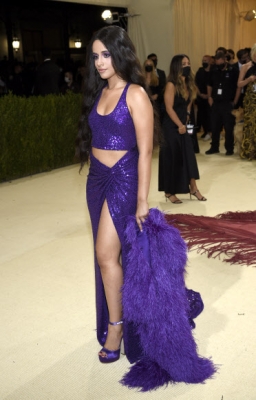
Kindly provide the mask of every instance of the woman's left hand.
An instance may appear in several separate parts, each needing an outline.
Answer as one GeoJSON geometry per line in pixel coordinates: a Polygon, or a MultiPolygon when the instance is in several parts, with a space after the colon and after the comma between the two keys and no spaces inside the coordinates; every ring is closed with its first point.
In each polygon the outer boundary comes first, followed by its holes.
{"type": "Polygon", "coordinates": [[[187,126],[183,125],[179,127],[178,126],[178,130],[179,134],[185,134],[186,132],[186,127],[187,126]]]}
{"type": "Polygon", "coordinates": [[[137,207],[136,213],[135,215],[137,223],[139,227],[140,231],[143,231],[143,227],[142,225],[145,221],[149,213],[149,207],[147,202],[145,201],[140,201],[142,202],[138,202],[137,207]]]}

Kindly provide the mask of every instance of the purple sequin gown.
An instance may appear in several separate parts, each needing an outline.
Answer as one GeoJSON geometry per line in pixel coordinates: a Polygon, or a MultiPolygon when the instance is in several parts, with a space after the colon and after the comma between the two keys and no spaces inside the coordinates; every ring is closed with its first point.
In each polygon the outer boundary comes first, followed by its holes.
{"type": "MultiPolygon", "coordinates": [[[[92,225],[94,241],[96,241],[99,221],[102,207],[105,200],[107,201],[108,207],[122,246],[122,263],[124,279],[127,265],[126,258],[126,246],[123,247],[126,216],[133,215],[136,213],[138,181],[138,152],[136,144],[135,128],[126,103],[126,95],[129,85],[127,84],[113,112],[105,116],[98,114],[97,109],[100,95],[96,101],[94,107],[89,117],[89,122],[92,132],[92,147],[115,150],[127,150],[126,154],[111,168],[103,164],[91,154],[90,157],[90,166],[87,184],[87,201],[92,225]]],[[[104,345],[106,338],[109,318],[104,289],[99,266],[95,256],[96,303],[97,325],[97,337],[100,344],[104,345]]],[[[141,353],[139,342],[132,325],[124,323],[124,339],[126,356],[130,362],[134,362],[140,357],[141,353]]]]}
{"type": "MultiPolygon", "coordinates": [[[[90,165],[86,192],[93,233],[94,243],[96,243],[99,221],[103,204],[106,199],[110,214],[121,242],[121,255],[124,278],[124,284],[126,296],[123,300],[124,320],[124,335],[125,353],[131,364],[139,361],[140,365],[134,364],[135,370],[131,370],[131,375],[127,374],[122,383],[130,387],[142,387],[144,391],[150,390],[174,380],[174,372],[171,368],[167,371],[162,361],[157,358],[145,359],[145,355],[149,355],[148,349],[151,348],[158,355],[166,351],[158,349],[159,339],[156,344],[150,340],[146,343],[140,341],[141,333],[138,329],[138,322],[131,318],[126,318],[125,313],[129,311],[131,300],[128,292],[133,290],[138,269],[142,272],[145,262],[138,266],[129,264],[132,239],[126,236],[128,219],[135,215],[137,203],[138,179],[138,152],[134,125],[126,101],[126,94],[130,84],[127,84],[113,112],[105,116],[98,114],[97,108],[101,92],[89,116],[89,122],[92,132],[92,147],[109,150],[127,150],[126,154],[111,168],[103,164],[91,153],[90,158],[90,165]],[[131,277],[132,268],[135,270],[131,277]],[[137,381],[138,374],[141,378],[137,381]],[[151,370],[151,376],[147,373],[151,370]]],[[[193,319],[203,310],[203,304],[199,293],[184,288],[183,277],[185,264],[182,260],[186,258],[183,241],[178,234],[182,249],[181,257],[175,250],[174,255],[175,259],[180,260],[181,304],[187,304],[183,310],[183,316],[187,315],[183,328],[186,333],[192,353],[185,357],[198,366],[198,358],[190,331],[194,326],[193,319]]],[[[103,346],[106,340],[109,317],[107,304],[99,266],[95,256],[96,307],[97,323],[97,336],[99,343],[103,346]]],[[[211,363],[206,360],[207,368],[203,365],[192,379],[189,371],[189,377],[184,376],[184,362],[182,358],[181,365],[175,373],[175,381],[198,382],[203,381],[214,373],[214,368],[211,363]]],[[[169,281],[166,277],[166,263],[161,266],[162,255],[153,267],[157,268],[163,284],[169,285],[169,281]]],[[[147,233],[152,234],[154,229],[163,234],[167,224],[160,222],[156,229],[154,219],[149,219],[150,228],[147,233]]],[[[175,318],[171,318],[168,325],[164,320],[160,319],[159,324],[171,333],[173,324],[177,325],[177,332],[181,328],[175,318]]],[[[138,298],[143,291],[144,284],[142,275],[139,282],[139,291],[132,295],[133,299],[138,298]]],[[[168,333],[168,340],[160,341],[160,345],[165,348],[171,340],[168,333]]],[[[144,313],[144,308],[139,306],[137,314],[138,317],[144,313]]],[[[153,312],[154,324],[158,324],[158,314],[153,312]]],[[[171,311],[172,303],[166,297],[170,313],[177,315],[171,311]]],[[[142,238],[145,248],[148,239],[144,234],[142,238]]],[[[169,241],[166,237],[168,245],[172,246],[172,232],[169,241]]],[[[151,250],[157,254],[158,250],[151,246],[151,250]]],[[[155,299],[155,305],[160,300],[159,296],[155,299]]],[[[167,287],[167,294],[173,291],[167,287]]],[[[174,263],[167,267],[172,270],[174,263]]],[[[173,269],[173,277],[178,275],[173,269]]],[[[148,333],[151,327],[145,329],[148,333]]],[[[152,210],[151,215],[156,215],[152,210]]],[[[149,304],[148,312],[151,313],[149,304]]],[[[167,252],[172,252],[171,248],[167,252]]],[[[138,249],[138,254],[142,250],[138,249]]],[[[151,297],[149,301],[154,301],[151,297]]]]}

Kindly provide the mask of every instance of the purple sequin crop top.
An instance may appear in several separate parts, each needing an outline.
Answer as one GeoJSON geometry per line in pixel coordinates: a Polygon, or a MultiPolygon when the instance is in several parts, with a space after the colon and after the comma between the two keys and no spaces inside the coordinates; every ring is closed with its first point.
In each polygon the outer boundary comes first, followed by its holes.
{"type": "Polygon", "coordinates": [[[89,123],[92,133],[92,147],[107,150],[130,150],[137,145],[135,130],[134,124],[129,111],[126,100],[126,94],[129,86],[129,82],[125,87],[119,100],[114,110],[109,114],[103,116],[97,113],[97,107],[101,96],[101,92],[98,97],[89,116],[89,123]]]}

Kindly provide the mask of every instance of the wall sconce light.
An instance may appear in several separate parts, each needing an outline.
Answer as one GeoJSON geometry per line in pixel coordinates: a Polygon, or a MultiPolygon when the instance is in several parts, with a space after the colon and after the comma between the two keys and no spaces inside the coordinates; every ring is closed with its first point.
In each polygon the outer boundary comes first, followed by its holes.
{"type": "Polygon", "coordinates": [[[78,38],[75,40],[75,47],[77,48],[81,48],[82,44],[81,40],[78,38]]]}
{"type": "Polygon", "coordinates": [[[240,17],[244,17],[242,18],[247,21],[251,21],[256,18],[256,11],[254,10],[250,10],[248,11],[243,11],[240,13],[240,17]]]}
{"type": "Polygon", "coordinates": [[[119,22],[124,25],[125,29],[126,28],[126,24],[124,19],[126,18],[138,16],[141,14],[131,14],[127,12],[122,14],[118,12],[112,12],[109,10],[105,10],[101,15],[102,19],[108,24],[118,23],[119,22]]]}
{"type": "Polygon", "coordinates": [[[16,37],[14,37],[12,42],[12,46],[13,48],[16,52],[18,51],[20,46],[20,42],[18,38],[16,37]]]}
{"type": "Polygon", "coordinates": [[[247,12],[244,18],[245,20],[250,21],[252,21],[255,17],[256,19],[256,12],[255,10],[251,10],[247,12]]]}
{"type": "Polygon", "coordinates": [[[119,22],[119,13],[117,12],[112,12],[109,10],[105,10],[101,15],[101,16],[103,19],[107,24],[111,24],[117,22],[119,22]]]}
{"type": "Polygon", "coordinates": [[[101,17],[105,20],[110,19],[112,16],[112,14],[110,10],[105,10],[101,15],[101,17]]]}

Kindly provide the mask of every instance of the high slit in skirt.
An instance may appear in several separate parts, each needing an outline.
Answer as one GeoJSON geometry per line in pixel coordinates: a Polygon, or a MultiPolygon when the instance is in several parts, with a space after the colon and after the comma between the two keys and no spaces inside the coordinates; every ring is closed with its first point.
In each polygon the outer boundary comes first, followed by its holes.
{"type": "MultiPolygon", "coordinates": [[[[121,245],[121,255],[124,280],[127,266],[127,254],[124,235],[125,227],[125,223],[128,216],[135,215],[137,204],[138,180],[138,150],[135,148],[126,153],[113,167],[109,167],[103,164],[91,153],[90,158],[90,165],[86,191],[87,202],[90,215],[93,233],[94,245],[95,250],[98,228],[102,207],[105,200],[107,201],[108,208],[119,238],[121,245]]],[[[96,303],[97,333],[97,338],[102,347],[106,340],[108,326],[109,316],[105,293],[100,270],[95,254],[94,253],[95,265],[96,303]]],[[[128,360],[132,363],[138,360],[141,356],[142,352],[138,337],[132,324],[124,322],[124,338],[125,352],[128,360]]]]}

